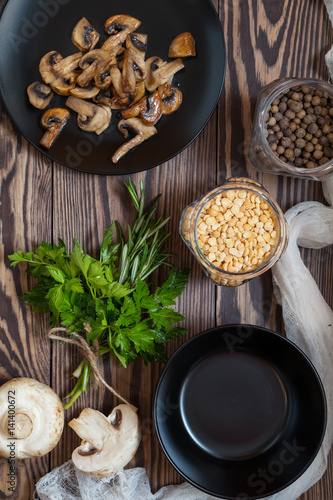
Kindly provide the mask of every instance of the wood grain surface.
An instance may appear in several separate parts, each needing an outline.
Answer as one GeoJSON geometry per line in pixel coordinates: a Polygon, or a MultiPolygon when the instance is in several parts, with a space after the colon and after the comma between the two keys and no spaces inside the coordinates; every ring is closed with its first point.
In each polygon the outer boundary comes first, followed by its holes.
{"type": "MultiPolygon", "coordinates": [[[[227,58],[225,84],[217,109],[199,137],[184,151],[175,158],[153,169],[130,176],[134,183],[144,180],[147,198],[151,199],[159,193],[163,194],[158,206],[159,214],[171,215],[169,249],[178,256],[173,262],[179,267],[192,267],[188,288],[177,303],[177,308],[186,318],[187,335],[169,344],[167,350],[169,356],[188,338],[215,325],[244,322],[265,326],[283,334],[282,310],[275,300],[270,272],[238,288],[217,288],[206,278],[179,236],[178,225],[184,207],[231,176],[248,176],[261,182],[285,210],[301,201],[310,200],[324,201],[320,182],[293,179],[259,172],[251,164],[247,155],[257,94],[263,86],[275,79],[286,76],[306,76],[329,80],[324,58],[333,41],[331,25],[322,0],[214,0],[225,35],[227,58]]],[[[23,268],[11,269],[7,256],[17,250],[33,250],[42,240],[55,242],[59,236],[70,246],[75,236],[88,253],[97,254],[104,230],[113,220],[128,221],[133,215],[124,183],[128,176],[100,176],[82,173],[51,162],[19,134],[1,105],[0,115],[0,383],[19,376],[31,377],[50,385],[62,398],[71,387],[71,373],[81,358],[76,348],[52,342],[47,339],[48,317],[32,312],[18,297],[31,285],[23,268]]],[[[181,478],[166,461],[158,444],[152,425],[152,405],[155,387],[164,365],[153,363],[146,366],[139,361],[126,369],[120,368],[114,359],[106,359],[100,365],[102,375],[139,409],[143,428],[142,444],[129,466],[141,466],[146,468],[153,492],[165,485],[183,482],[181,478]]],[[[27,500],[32,498],[35,483],[45,474],[68,459],[80,440],[66,424],[59,446],[47,456],[20,463],[16,492],[9,498],[27,500]]],[[[332,249],[302,252],[305,262],[315,278],[325,299],[333,307],[333,268],[332,249]]],[[[66,414],[66,422],[77,416],[84,407],[90,406],[108,414],[118,402],[102,387],[83,396],[66,414]]],[[[333,500],[333,463],[331,454],[327,471],[318,483],[301,496],[299,500],[333,500]]],[[[2,461],[1,468],[0,490],[6,491],[4,476],[7,461],[2,461]]],[[[155,276],[156,283],[166,273],[161,269],[155,276]]]]}

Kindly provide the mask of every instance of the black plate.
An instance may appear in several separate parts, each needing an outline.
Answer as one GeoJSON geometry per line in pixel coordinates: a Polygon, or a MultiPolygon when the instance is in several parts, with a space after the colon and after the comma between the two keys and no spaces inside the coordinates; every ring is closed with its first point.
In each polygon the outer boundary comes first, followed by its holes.
{"type": "Polygon", "coordinates": [[[179,348],[166,364],[157,387],[154,406],[154,419],[156,433],[165,456],[180,475],[191,484],[209,494],[225,499],[258,499],[280,491],[297,479],[309,466],[314,459],[321,445],[326,427],[327,414],[325,393],[320,378],[310,361],[300,349],[287,339],[268,329],[249,325],[229,325],[209,330],[193,337],[179,348]]]}
{"type": "MultiPolygon", "coordinates": [[[[38,149],[54,160],[74,169],[92,173],[114,175],[135,173],[158,165],[170,159],[189,145],[197,136],[208,122],[218,102],[223,86],[225,71],[225,45],[220,22],[211,0],[133,0],[109,2],[105,0],[9,0],[4,7],[0,20],[1,43],[0,48],[0,93],[10,116],[22,134],[38,149]],[[100,137],[93,133],[85,133],[77,127],[75,112],[52,148],[47,153],[38,143],[44,133],[39,123],[42,112],[29,105],[25,90],[32,81],[40,80],[38,68],[41,57],[50,50],[58,50],[64,57],[78,51],[71,41],[71,33],[74,26],[81,17],[85,16],[99,32],[103,41],[107,38],[103,30],[104,21],[113,14],[129,14],[142,21],[137,31],[149,34],[147,57],[158,55],[166,60],[169,44],[175,35],[184,31],[191,31],[196,41],[197,57],[183,59],[186,67],[174,76],[174,82],[183,91],[183,103],[174,115],[164,116],[158,124],[158,134],[127,155],[115,165],[111,162],[112,153],[125,141],[116,127],[117,121],[115,112],[110,127],[100,137]]],[[[64,106],[66,97],[56,96],[48,107],[64,106]]]]}

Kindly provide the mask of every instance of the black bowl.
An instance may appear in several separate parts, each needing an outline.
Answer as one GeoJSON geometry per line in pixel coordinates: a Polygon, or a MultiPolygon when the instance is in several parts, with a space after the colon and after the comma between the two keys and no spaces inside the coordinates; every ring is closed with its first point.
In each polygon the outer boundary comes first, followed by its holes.
{"type": "Polygon", "coordinates": [[[326,398],[320,378],[311,362],[296,345],[284,337],[268,329],[250,325],[228,325],[211,329],[195,336],[186,342],[175,352],[166,365],[157,386],[154,405],[154,420],[156,434],[165,456],[178,473],[187,481],[204,492],[221,498],[232,499],[247,498],[258,499],[280,491],[296,480],[309,467],[319,450],[325,433],[327,418],[326,398]]]}

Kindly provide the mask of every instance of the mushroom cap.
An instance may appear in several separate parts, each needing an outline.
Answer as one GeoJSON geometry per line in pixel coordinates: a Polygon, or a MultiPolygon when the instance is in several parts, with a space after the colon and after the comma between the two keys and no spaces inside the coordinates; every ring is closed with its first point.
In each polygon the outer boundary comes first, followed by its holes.
{"type": "Polygon", "coordinates": [[[14,459],[20,459],[40,457],[51,451],[57,444],[63,431],[64,421],[64,410],[60,399],[50,387],[33,379],[24,377],[13,379],[0,386],[0,456],[7,458],[14,455],[14,459]]]}
{"type": "Polygon", "coordinates": [[[116,472],[125,466],[132,459],[136,452],[140,443],[141,437],[140,425],[138,415],[127,404],[121,404],[114,408],[110,415],[107,417],[100,412],[90,408],[85,408],[81,413],[79,417],[69,422],[69,426],[81,437],[82,441],[81,445],[73,451],[72,458],[74,465],[83,472],[96,477],[105,477],[116,472]]]}
{"type": "Polygon", "coordinates": [[[38,81],[31,83],[27,88],[27,92],[30,103],[35,107],[39,109],[44,109],[51,101],[54,94],[49,86],[38,81]]]}
{"type": "Polygon", "coordinates": [[[68,110],[63,108],[50,108],[44,112],[42,116],[40,121],[42,126],[46,131],[39,143],[44,147],[48,149],[51,147],[70,117],[70,114],[68,110]]]}
{"type": "Polygon", "coordinates": [[[93,49],[95,47],[99,40],[100,35],[98,33],[89,22],[85,17],[82,17],[75,26],[72,32],[72,36],[71,38],[72,42],[77,48],[83,52],[86,52],[93,49]]]}

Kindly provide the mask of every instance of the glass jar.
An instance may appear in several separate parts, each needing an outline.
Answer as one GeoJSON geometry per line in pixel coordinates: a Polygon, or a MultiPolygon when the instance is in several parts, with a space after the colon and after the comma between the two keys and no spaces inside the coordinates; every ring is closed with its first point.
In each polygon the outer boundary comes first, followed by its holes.
{"type": "Polygon", "coordinates": [[[214,189],[184,209],[181,218],[179,230],[182,238],[201,266],[206,275],[217,285],[232,286],[238,286],[262,274],[272,267],[285,251],[288,239],[286,222],[282,210],[262,185],[255,181],[245,178],[230,178],[221,186],[214,189]]]}
{"type": "Polygon", "coordinates": [[[266,172],[310,179],[315,180],[320,180],[333,172],[333,158],[322,165],[312,168],[300,167],[294,166],[283,161],[271,150],[265,135],[266,116],[273,100],[290,88],[299,87],[306,85],[314,89],[319,89],[328,93],[333,99],[333,86],[323,81],[307,78],[283,78],[272,82],[261,90],[258,96],[254,118],[253,129],[250,143],[249,154],[250,159],[257,169],[266,172]]]}

